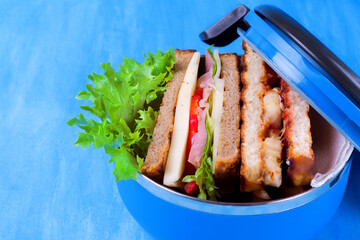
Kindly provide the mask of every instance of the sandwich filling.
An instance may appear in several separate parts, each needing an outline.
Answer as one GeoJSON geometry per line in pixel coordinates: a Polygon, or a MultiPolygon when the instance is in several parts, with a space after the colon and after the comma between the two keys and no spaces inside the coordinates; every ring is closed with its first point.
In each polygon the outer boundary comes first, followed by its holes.
{"type": "Polygon", "coordinates": [[[199,78],[197,84],[197,90],[201,98],[198,103],[197,109],[198,115],[198,127],[197,131],[191,140],[191,145],[186,147],[190,149],[189,153],[188,162],[191,163],[197,170],[200,166],[203,152],[205,146],[207,133],[205,127],[206,114],[208,113],[209,109],[209,98],[213,90],[214,82],[212,75],[212,71],[214,67],[214,61],[210,55],[209,51],[206,51],[206,66],[205,64],[206,73],[199,78]]]}
{"type": "Polygon", "coordinates": [[[282,113],[281,106],[281,99],[278,88],[274,88],[267,91],[263,99],[264,103],[264,123],[267,128],[266,135],[263,145],[262,155],[264,163],[263,180],[265,185],[276,187],[280,187],[282,181],[281,166],[281,160],[282,144],[281,137],[282,121],[281,117],[282,113]]]}
{"type": "MultiPolygon", "coordinates": [[[[197,131],[191,139],[191,143],[189,147],[188,145],[189,153],[188,162],[192,164],[196,169],[200,167],[203,151],[205,146],[207,133],[205,127],[206,116],[209,111],[210,103],[209,105],[210,96],[213,104],[218,102],[221,103],[220,108],[217,104],[218,115],[213,111],[211,117],[213,119],[215,114],[215,118],[219,119],[218,114],[221,120],[221,108],[223,100],[219,93],[217,95],[217,97],[222,99],[214,99],[214,89],[218,92],[223,92],[223,86],[219,85],[216,89],[215,88],[217,82],[222,81],[219,77],[221,67],[218,53],[217,49],[213,54],[207,49],[205,59],[205,69],[206,73],[201,76],[198,80],[197,86],[197,90],[193,98],[198,99],[197,95],[201,98],[198,102],[197,106],[198,118],[198,126],[197,131]],[[215,57],[216,55],[219,61],[215,61],[215,57]]],[[[190,123],[192,120],[190,118],[190,123]]]]}
{"type": "MultiPolygon", "coordinates": [[[[187,147],[189,154],[186,160],[183,182],[187,182],[184,188],[187,193],[191,195],[198,194],[199,198],[216,200],[218,194],[216,190],[215,182],[213,174],[213,161],[214,135],[214,119],[210,116],[213,116],[214,96],[215,81],[217,81],[221,67],[217,50],[211,53],[211,48],[206,51],[205,62],[205,73],[198,79],[197,88],[192,99],[193,104],[190,106],[197,109],[190,108],[190,113],[197,113],[197,118],[193,119],[190,115],[189,123],[191,127],[193,122],[197,122],[197,133],[196,131],[192,137],[192,128],[189,129],[188,143],[187,147]]],[[[216,119],[221,118],[221,109],[220,107],[218,115],[214,114],[216,119]]],[[[222,105],[222,98],[217,97],[216,102],[221,101],[221,107],[222,105]]],[[[219,104],[217,104],[217,108],[219,108],[219,104]]]]}

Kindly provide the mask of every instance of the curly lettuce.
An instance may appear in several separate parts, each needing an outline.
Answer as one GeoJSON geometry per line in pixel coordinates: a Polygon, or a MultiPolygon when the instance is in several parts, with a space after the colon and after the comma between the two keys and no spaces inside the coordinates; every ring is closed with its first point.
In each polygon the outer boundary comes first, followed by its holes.
{"type": "Polygon", "coordinates": [[[144,160],[152,135],[157,117],[161,99],[166,89],[166,84],[172,77],[171,70],[176,61],[173,49],[168,50],[170,51],[164,53],[159,51],[155,54],[148,53],[148,57],[144,56],[146,61],[142,64],[125,57],[118,73],[110,65],[110,63],[100,63],[105,73],[101,75],[94,74],[87,76],[93,83],[86,85],[86,91],[81,91],[75,98],[79,100],[87,100],[91,103],[80,108],[87,111],[97,120],[85,118],[81,113],[77,116],[67,122],[70,127],[76,125],[84,131],[79,134],[74,146],[89,148],[92,142],[95,148],[103,147],[106,153],[110,155],[110,162],[115,162],[115,168],[113,172],[118,182],[123,179],[136,179],[136,173],[139,172],[144,160]]]}

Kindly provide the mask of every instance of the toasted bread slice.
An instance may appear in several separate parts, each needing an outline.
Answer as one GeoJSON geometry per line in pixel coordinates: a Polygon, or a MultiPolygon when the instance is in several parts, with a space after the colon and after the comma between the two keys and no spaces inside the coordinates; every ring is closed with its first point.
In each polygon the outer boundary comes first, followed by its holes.
{"type": "Polygon", "coordinates": [[[176,62],[172,70],[173,76],[172,80],[168,83],[166,91],[162,100],[152,139],[149,146],[144,164],[141,169],[141,172],[150,178],[160,183],[163,181],[164,172],[170,144],[172,131],[173,131],[175,111],[179,91],[185,75],[188,66],[193,55],[197,51],[193,50],[180,50],[176,49],[175,52],[176,62]]]}
{"type": "Polygon", "coordinates": [[[220,126],[220,132],[218,150],[214,171],[217,186],[221,186],[222,190],[227,189],[234,189],[235,184],[239,182],[240,160],[240,103],[241,99],[240,90],[240,81],[239,62],[236,54],[227,53],[225,54],[220,54],[221,68],[220,78],[224,80],[224,98],[220,126]]]}
{"type": "Polygon", "coordinates": [[[242,58],[243,71],[241,75],[241,81],[243,85],[242,93],[242,99],[243,105],[241,111],[242,122],[241,131],[241,168],[240,172],[241,184],[240,190],[246,192],[251,192],[261,190],[263,189],[263,178],[262,174],[264,167],[262,156],[262,148],[264,137],[264,131],[263,116],[264,112],[263,99],[266,90],[264,82],[266,81],[266,73],[265,64],[258,54],[253,51],[247,43],[243,42],[242,46],[245,52],[242,58]]]}
{"type": "Polygon", "coordinates": [[[310,120],[308,116],[309,106],[307,102],[283,80],[281,80],[281,96],[284,107],[283,116],[282,114],[285,129],[284,138],[284,143],[286,150],[286,161],[289,166],[287,174],[294,186],[308,185],[313,177],[312,169],[314,161],[314,154],[312,148],[312,139],[310,129],[310,120]]]}

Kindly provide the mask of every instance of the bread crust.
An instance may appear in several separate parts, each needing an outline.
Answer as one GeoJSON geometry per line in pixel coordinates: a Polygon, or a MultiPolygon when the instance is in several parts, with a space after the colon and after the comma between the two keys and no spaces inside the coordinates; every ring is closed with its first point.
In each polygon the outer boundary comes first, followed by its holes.
{"type": "Polygon", "coordinates": [[[240,89],[240,76],[238,56],[234,53],[226,53],[224,54],[220,54],[221,70],[220,78],[224,80],[224,100],[221,119],[218,152],[214,170],[216,185],[224,191],[234,191],[239,181],[240,163],[240,105],[241,98],[240,89]]]}
{"type": "Polygon", "coordinates": [[[174,123],[175,112],[179,90],[183,81],[187,68],[193,55],[197,51],[193,50],[182,50],[176,49],[175,52],[176,62],[172,70],[173,77],[168,83],[160,108],[153,134],[144,163],[141,169],[142,173],[157,182],[162,183],[171,139],[174,123]]]}
{"type": "Polygon", "coordinates": [[[244,192],[251,192],[261,190],[263,189],[263,181],[262,172],[264,168],[264,165],[262,157],[262,148],[264,137],[264,132],[265,128],[263,122],[264,107],[263,104],[263,97],[266,91],[264,83],[267,80],[265,67],[260,57],[253,54],[256,54],[245,41],[241,44],[245,52],[242,57],[241,62],[243,69],[241,76],[242,87],[241,97],[243,104],[241,111],[241,117],[242,121],[241,130],[241,159],[240,182],[240,190],[244,192]],[[248,76],[248,74],[255,74],[255,76],[248,76]]]}
{"type": "Polygon", "coordinates": [[[312,138],[310,128],[310,119],[308,115],[309,107],[308,103],[281,78],[281,96],[284,107],[284,110],[282,116],[285,130],[283,140],[286,151],[286,161],[289,166],[287,173],[288,177],[294,186],[300,186],[309,185],[313,177],[312,167],[313,167],[315,157],[312,148],[312,138]],[[303,126],[300,129],[299,126],[303,126]]]}

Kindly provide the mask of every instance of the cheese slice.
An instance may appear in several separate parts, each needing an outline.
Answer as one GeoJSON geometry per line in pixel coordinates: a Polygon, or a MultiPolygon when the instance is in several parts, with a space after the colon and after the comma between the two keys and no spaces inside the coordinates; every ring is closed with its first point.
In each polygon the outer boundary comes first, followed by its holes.
{"type": "Polygon", "coordinates": [[[183,174],[185,163],[185,158],[187,138],[188,136],[189,124],[190,106],[191,98],[194,93],[196,86],[200,56],[200,52],[195,52],[189,64],[183,81],[181,87],[179,91],[175,114],[174,126],[171,141],[169,152],[164,175],[163,184],[170,187],[181,187],[181,178],[183,174]]]}
{"type": "Polygon", "coordinates": [[[217,156],[220,132],[220,128],[221,118],[223,106],[224,84],[224,80],[223,79],[219,79],[221,68],[221,63],[218,51],[218,49],[215,49],[213,55],[217,65],[217,69],[216,73],[214,77],[214,85],[215,87],[213,91],[213,101],[212,112],[211,117],[213,121],[214,130],[213,145],[213,174],[215,170],[215,164],[217,156]]]}

